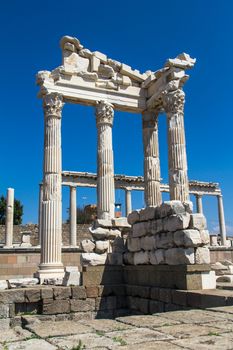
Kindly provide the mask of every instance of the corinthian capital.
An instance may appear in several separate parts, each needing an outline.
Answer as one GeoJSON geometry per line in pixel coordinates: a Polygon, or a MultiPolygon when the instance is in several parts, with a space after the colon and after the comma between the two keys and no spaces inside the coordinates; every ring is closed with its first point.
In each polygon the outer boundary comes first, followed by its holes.
{"type": "Polygon", "coordinates": [[[183,113],[185,98],[185,94],[182,89],[178,89],[174,91],[165,91],[162,95],[163,106],[166,113],[176,113],[180,112],[183,113]]]}
{"type": "Polygon", "coordinates": [[[113,123],[114,113],[113,105],[107,102],[102,100],[103,101],[98,101],[97,103],[95,115],[96,115],[96,120],[97,126],[101,124],[108,124],[112,126],[113,123]]]}
{"type": "Polygon", "coordinates": [[[59,118],[61,118],[61,111],[64,105],[63,101],[63,97],[61,94],[55,93],[48,93],[50,94],[46,94],[43,100],[43,106],[45,114],[46,115],[50,115],[59,118]]]}

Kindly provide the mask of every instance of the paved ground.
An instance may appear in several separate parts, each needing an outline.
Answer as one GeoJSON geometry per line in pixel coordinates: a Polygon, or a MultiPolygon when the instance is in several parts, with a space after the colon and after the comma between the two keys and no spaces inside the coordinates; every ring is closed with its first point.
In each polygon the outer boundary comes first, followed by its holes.
{"type": "Polygon", "coordinates": [[[0,319],[0,350],[53,350],[58,349],[87,350],[91,349],[102,350],[148,350],[153,349],[166,350],[191,349],[200,350],[205,349],[218,350],[233,349],[233,306],[221,307],[203,310],[194,310],[176,311],[148,316],[134,316],[120,317],[115,320],[101,320],[65,321],[40,321],[34,317],[28,318],[31,320],[24,330],[20,327],[10,328],[8,321],[0,319]]]}

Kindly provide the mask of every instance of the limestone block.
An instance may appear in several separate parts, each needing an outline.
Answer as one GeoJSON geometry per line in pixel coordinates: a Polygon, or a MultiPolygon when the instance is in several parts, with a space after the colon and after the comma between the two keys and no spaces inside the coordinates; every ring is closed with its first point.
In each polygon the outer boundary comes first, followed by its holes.
{"type": "Polygon", "coordinates": [[[180,230],[175,232],[174,235],[174,241],[177,246],[190,247],[196,247],[201,245],[202,243],[200,232],[197,230],[188,229],[186,230],[180,230]]]}
{"type": "Polygon", "coordinates": [[[135,237],[141,237],[145,235],[146,235],[149,230],[149,222],[141,222],[137,223],[133,225],[132,236],[135,237]]]}
{"type": "Polygon", "coordinates": [[[166,217],[170,215],[179,214],[185,214],[186,210],[185,211],[185,207],[181,201],[175,200],[171,200],[173,201],[167,201],[163,202],[161,206],[159,207],[159,211],[158,213],[160,218],[166,217]]]}
{"type": "Polygon", "coordinates": [[[106,263],[107,258],[107,254],[103,254],[89,253],[82,253],[81,256],[81,260],[83,265],[88,265],[92,266],[103,265],[106,263]]]}
{"type": "Polygon", "coordinates": [[[140,239],[140,245],[142,250],[146,251],[150,251],[154,249],[155,247],[156,249],[156,241],[155,236],[145,236],[140,239]]]}
{"type": "Polygon", "coordinates": [[[112,241],[111,246],[113,254],[114,253],[123,253],[127,250],[126,245],[126,244],[125,240],[121,237],[117,237],[112,241]]]}
{"type": "Polygon", "coordinates": [[[141,247],[140,238],[128,238],[127,241],[127,246],[129,251],[132,252],[140,251],[141,249],[141,247]]]}
{"type": "Polygon", "coordinates": [[[185,249],[181,248],[172,248],[165,251],[165,258],[166,264],[171,265],[194,264],[194,248],[189,248],[185,249]]]}
{"type": "Polygon", "coordinates": [[[130,228],[131,226],[128,222],[127,218],[125,217],[119,217],[121,218],[116,218],[112,219],[112,223],[113,227],[126,228],[124,227],[130,228]]]}
{"type": "Polygon", "coordinates": [[[37,278],[21,278],[17,279],[10,279],[8,280],[8,284],[9,288],[20,288],[33,286],[39,284],[39,279],[37,278]]]}
{"type": "Polygon", "coordinates": [[[106,241],[98,240],[100,241],[96,241],[95,244],[95,253],[100,254],[102,254],[108,251],[110,243],[108,242],[110,241],[106,241]]]}
{"type": "Polygon", "coordinates": [[[190,219],[190,214],[188,213],[184,213],[186,214],[178,214],[172,215],[163,219],[163,227],[164,231],[168,231],[172,232],[185,229],[189,227],[190,219]]]}
{"type": "Polygon", "coordinates": [[[100,227],[94,228],[96,229],[89,228],[89,230],[94,238],[98,240],[107,239],[113,239],[118,236],[121,236],[121,232],[119,230],[115,229],[109,229],[100,227]]]}
{"type": "Polygon", "coordinates": [[[200,234],[201,240],[203,245],[209,245],[210,243],[210,238],[209,231],[207,230],[200,230],[200,234]]]}
{"type": "Polygon", "coordinates": [[[3,290],[8,289],[8,284],[6,280],[0,280],[0,290],[3,290]]]}
{"type": "Polygon", "coordinates": [[[134,253],[134,265],[144,265],[149,263],[149,256],[148,252],[141,251],[139,252],[134,253]]]}
{"type": "Polygon", "coordinates": [[[205,230],[207,228],[207,224],[206,219],[204,215],[200,213],[194,213],[196,214],[191,214],[190,221],[190,228],[195,229],[201,230],[205,230]]]}
{"type": "Polygon", "coordinates": [[[107,62],[107,56],[104,54],[98,51],[94,51],[96,52],[93,52],[93,55],[100,60],[105,63],[107,62]]]}
{"type": "Polygon", "coordinates": [[[112,225],[112,220],[108,219],[110,220],[106,219],[96,219],[94,225],[95,223],[95,227],[105,227],[110,228],[112,225]]]}
{"type": "Polygon", "coordinates": [[[77,266],[67,266],[65,269],[65,274],[63,280],[63,284],[64,286],[68,286],[72,285],[75,286],[79,286],[81,282],[80,278],[80,274],[79,270],[77,266]]]}
{"type": "Polygon", "coordinates": [[[198,264],[210,264],[210,255],[209,248],[207,247],[197,247],[195,251],[195,263],[198,264]]]}
{"type": "Polygon", "coordinates": [[[216,281],[219,282],[233,283],[233,275],[225,275],[217,277],[216,281]]]}
{"type": "Polygon", "coordinates": [[[171,232],[167,232],[165,233],[160,233],[155,236],[156,240],[156,242],[155,244],[157,248],[162,248],[166,249],[171,248],[174,246],[174,234],[171,232]]]}
{"type": "Polygon", "coordinates": [[[184,208],[185,206],[185,211],[191,214],[193,211],[193,202],[191,201],[186,201],[188,202],[183,202],[184,208]]]}
{"type": "Polygon", "coordinates": [[[124,264],[129,265],[133,265],[134,263],[134,253],[132,252],[127,252],[123,254],[123,260],[124,264]]]}
{"type": "Polygon", "coordinates": [[[163,231],[163,223],[162,219],[155,219],[157,220],[153,220],[149,222],[149,232],[152,234],[156,234],[163,231]]]}
{"type": "Polygon", "coordinates": [[[109,253],[107,259],[107,264],[112,265],[123,265],[123,254],[119,253],[109,253]]]}
{"type": "Polygon", "coordinates": [[[19,246],[26,247],[31,247],[30,237],[31,235],[31,231],[27,231],[25,232],[21,232],[22,235],[21,240],[21,245],[19,246]]]}
{"type": "Polygon", "coordinates": [[[227,274],[229,274],[233,275],[233,266],[231,265],[228,266],[228,270],[227,274]]]}
{"type": "Polygon", "coordinates": [[[141,210],[139,215],[140,217],[140,221],[146,221],[155,219],[156,215],[156,212],[157,208],[155,207],[147,207],[141,210]]]}
{"type": "Polygon", "coordinates": [[[135,224],[135,223],[140,221],[140,217],[139,212],[138,210],[134,210],[136,211],[133,211],[128,215],[127,219],[129,224],[131,225],[135,224]]]}
{"type": "Polygon", "coordinates": [[[82,240],[80,243],[82,250],[87,253],[93,252],[95,248],[95,243],[88,239],[84,239],[86,240],[82,240]]]}
{"type": "Polygon", "coordinates": [[[150,251],[149,254],[149,260],[152,265],[163,264],[165,263],[165,250],[163,249],[157,249],[154,251],[150,251]]]}
{"type": "Polygon", "coordinates": [[[218,240],[216,235],[210,235],[210,246],[218,246],[218,240]]]}
{"type": "MultiPolygon", "coordinates": [[[[201,276],[202,284],[202,289],[216,289],[216,278],[215,271],[210,271],[206,272],[202,272],[201,276]]],[[[233,283],[233,280],[232,281],[233,283]]]]}

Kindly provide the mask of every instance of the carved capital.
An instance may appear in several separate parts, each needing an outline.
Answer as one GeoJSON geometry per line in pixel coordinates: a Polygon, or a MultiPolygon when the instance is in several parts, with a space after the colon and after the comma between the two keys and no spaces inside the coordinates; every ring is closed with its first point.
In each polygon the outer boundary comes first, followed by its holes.
{"type": "Polygon", "coordinates": [[[157,110],[149,110],[143,111],[142,116],[143,125],[143,129],[147,128],[158,129],[158,122],[159,110],[155,109],[157,110]]]}
{"type": "Polygon", "coordinates": [[[61,118],[61,112],[64,105],[63,101],[63,97],[61,94],[55,93],[48,93],[50,94],[46,94],[43,100],[43,105],[45,116],[51,116],[59,118],[61,118]]]}
{"type": "Polygon", "coordinates": [[[178,89],[174,91],[165,91],[162,95],[163,106],[166,113],[183,113],[185,98],[185,94],[182,89],[178,89]]]}
{"type": "Polygon", "coordinates": [[[95,114],[96,116],[96,120],[97,126],[103,124],[108,124],[112,126],[113,124],[114,112],[113,105],[107,102],[108,101],[101,101],[97,102],[96,110],[95,114]]]}

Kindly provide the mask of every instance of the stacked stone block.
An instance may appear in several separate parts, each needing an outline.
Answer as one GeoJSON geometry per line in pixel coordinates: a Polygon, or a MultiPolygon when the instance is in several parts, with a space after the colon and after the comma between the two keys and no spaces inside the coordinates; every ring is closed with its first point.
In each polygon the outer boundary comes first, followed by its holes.
{"type": "Polygon", "coordinates": [[[190,202],[184,203],[176,200],[165,202],[160,207],[150,207],[137,211],[132,212],[128,217],[128,221],[132,226],[127,239],[127,245],[128,251],[124,255],[124,263],[130,265],[153,264],[151,265],[164,264],[173,265],[206,264],[210,264],[210,256],[208,247],[209,241],[209,232],[207,231],[206,220],[203,214],[192,214],[192,207],[190,202]]]}

